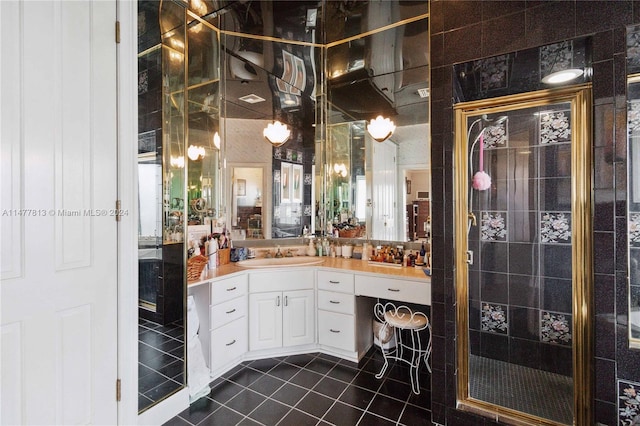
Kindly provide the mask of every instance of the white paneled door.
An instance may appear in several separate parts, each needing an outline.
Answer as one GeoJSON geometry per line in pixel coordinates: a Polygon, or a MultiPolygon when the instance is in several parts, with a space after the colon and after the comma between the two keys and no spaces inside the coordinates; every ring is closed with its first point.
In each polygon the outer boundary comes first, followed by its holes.
{"type": "Polygon", "coordinates": [[[0,4],[0,24],[1,250],[1,417],[0,424],[117,424],[116,382],[117,374],[117,282],[115,201],[116,197],[116,52],[115,35],[116,7],[114,1],[24,1],[2,0],[0,4]]]}

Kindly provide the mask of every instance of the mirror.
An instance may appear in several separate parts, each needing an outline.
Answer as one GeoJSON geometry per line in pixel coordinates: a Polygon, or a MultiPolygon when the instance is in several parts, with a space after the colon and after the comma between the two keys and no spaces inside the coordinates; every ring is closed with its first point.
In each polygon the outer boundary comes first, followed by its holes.
{"type": "MultiPolygon", "coordinates": [[[[341,236],[387,241],[413,241],[428,238],[430,231],[430,168],[429,155],[428,48],[428,18],[408,20],[400,25],[352,40],[333,42],[326,50],[328,120],[327,143],[327,192],[326,219],[341,236]],[[397,127],[389,138],[381,142],[375,141],[366,129],[370,121],[379,115],[391,119],[397,127]]],[[[378,4],[369,8],[389,8],[391,4],[378,4]]],[[[376,13],[392,13],[392,11],[377,9],[376,13]]]]}
{"type": "Polygon", "coordinates": [[[628,210],[627,214],[628,228],[628,280],[629,284],[628,311],[629,342],[631,347],[640,348],[640,212],[640,25],[627,28],[627,116],[628,148],[627,159],[628,187],[627,202],[628,210]]]}
{"type": "MultiPolygon", "coordinates": [[[[345,237],[400,241],[411,241],[427,237],[429,228],[429,212],[428,75],[428,2],[403,2],[362,3],[324,2],[319,8],[317,2],[240,2],[228,5],[218,17],[221,30],[223,90],[222,119],[224,153],[227,163],[271,164],[265,170],[267,196],[262,198],[262,238],[298,237],[307,232],[338,234],[345,237]],[[383,163],[383,154],[366,162],[367,147],[366,121],[381,112],[392,117],[398,127],[391,140],[382,146],[397,147],[396,163],[390,166],[383,163]],[[290,139],[280,147],[271,146],[262,136],[263,129],[275,120],[285,123],[293,131],[290,139]],[[376,22],[382,12],[403,23],[381,31],[386,23],[376,22]],[[380,185],[395,189],[389,205],[382,197],[390,194],[373,189],[380,185]],[[378,184],[370,180],[388,178],[389,171],[395,172],[392,180],[378,184]],[[345,164],[347,176],[335,175],[335,168],[345,164]],[[381,47],[392,55],[375,54],[381,47]],[[380,212],[381,206],[392,206],[390,211],[380,212]]],[[[228,212],[235,236],[253,238],[243,222],[228,212]]],[[[225,175],[227,195],[235,182],[229,169],[225,175]]]]}

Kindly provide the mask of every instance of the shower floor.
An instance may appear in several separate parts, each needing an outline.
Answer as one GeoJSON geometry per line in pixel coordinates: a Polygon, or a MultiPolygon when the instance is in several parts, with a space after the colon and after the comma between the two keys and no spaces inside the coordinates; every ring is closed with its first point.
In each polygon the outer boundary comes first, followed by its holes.
{"type": "Polygon", "coordinates": [[[557,374],[478,356],[471,355],[469,359],[470,397],[555,421],[564,424],[573,424],[573,389],[572,378],[557,374]]]}

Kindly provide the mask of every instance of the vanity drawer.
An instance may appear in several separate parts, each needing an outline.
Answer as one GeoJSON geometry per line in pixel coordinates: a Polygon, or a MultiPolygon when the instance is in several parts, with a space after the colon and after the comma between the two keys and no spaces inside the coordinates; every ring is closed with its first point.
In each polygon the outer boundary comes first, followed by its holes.
{"type": "Polygon", "coordinates": [[[233,299],[242,295],[247,295],[248,283],[247,277],[245,274],[212,282],[211,299],[211,305],[213,305],[233,299]]]}
{"type": "Polygon", "coordinates": [[[249,287],[251,294],[255,293],[277,291],[288,291],[310,289],[314,289],[314,272],[310,269],[302,269],[294,267],[291,271],[263,271],[250,273],[249,282],[249,287]]]}
{"type": "Polygon", "coordinates": [[[318,309],[330,311],[352,315],[354,312],[355,300],[353,294],[342,293],[322,290],[318,290],[318,309]]]}
{"type": "Polygon", "coordinates": [[[210,315],[211,321],[210,328],[215,329],[237,319],[246,315],[247,305],[247,300],[246,296],[242,296],[222,303],[210,306],[210,315]]]}
{"type": "Polygon", "coordinates": [[[335,291],[354,294],[354,274],[348,273],[319,270],[317,274],[318,280],[318,289],[324,290],[335,291]]]}
{"type": "Polygon", "coordinates": [[[431,305],[430,282],[413,281],[373,276],[356,275],[355,280],[355,294],[359,296],[365,296],[426,305],[431,305]]]}
{"type": "Polygon", "coordinates": [[[211,370],[215,371],[223,367],[232,361],[240,357],[247,351],[248,345],[247,333],[248,335],[246,316],[225,325],[215,330],[211,331],[210,355],[211,361],[211,370]]]}
{"type": "Polygon", "coordinates": [[[318,338],[320,344],[337,348],[349,351],[355,351],[354,316],[339,313],[323,311],[318,311],[318,338]]]}

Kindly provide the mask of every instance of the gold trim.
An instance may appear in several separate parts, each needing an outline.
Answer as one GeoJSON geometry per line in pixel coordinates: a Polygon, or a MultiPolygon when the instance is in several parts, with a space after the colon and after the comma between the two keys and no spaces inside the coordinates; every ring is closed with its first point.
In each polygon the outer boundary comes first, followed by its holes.
{"type": "Polygon", "coordinates": [[[390,24],[384,26],[379,28],[355,35],[344,39],[337,40],[333,42],[322,45],[326,48],[332,47],[365,37],[371,35],[391,29],[396,28],[396,27],[429,18],[429,13],[428,13],[409,18],[390,24]]]}
{"type": "Polygon", "coordinates": [[[464,254],[468,246],[467,223],[468,189],[469,185],[467,151],[468,140],[467,127],[468,120],[486,114],[492,114],[565,102],[571,103],[572,137],[572,233],[573,345],[574,425],[591,424],[593,385],[592,371],[593,343],[593,327],[590,320],[593,316],[593,244],[592,227],[593,207],[591,192],[593,186],[592,163],[591,83],[565,88],[551,89],[485,100],[462,103],[454,106],[455,122],[454,169],[454,182],[455,242],[457,249],[455,265],[457,316],[457,407],[461,410],[473,412],[505,423],[518,425],[523,424],[558,425],[556,422],[475,399],[469,396],[468,287],[468,268],[464,254]]]}
{"type": "Polygon", "coordinates": [[[157,50],[161,49],[162,44],[157,44],[143,51],[138,53],[137,56],[139,58],[151,53],[157,50]]]}

